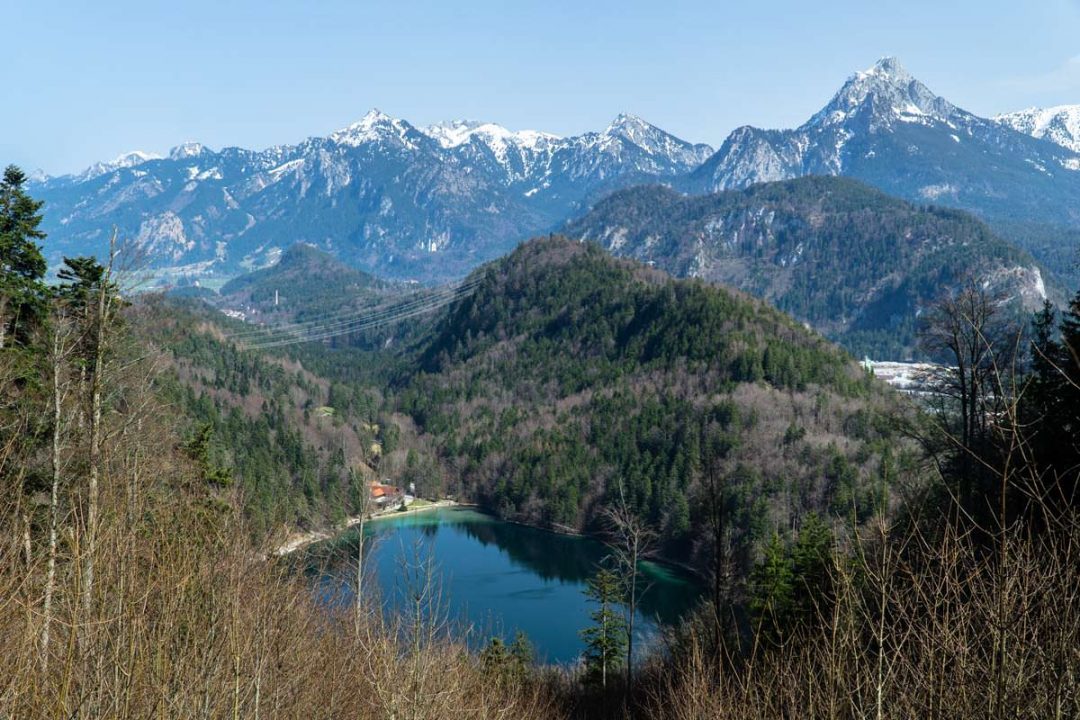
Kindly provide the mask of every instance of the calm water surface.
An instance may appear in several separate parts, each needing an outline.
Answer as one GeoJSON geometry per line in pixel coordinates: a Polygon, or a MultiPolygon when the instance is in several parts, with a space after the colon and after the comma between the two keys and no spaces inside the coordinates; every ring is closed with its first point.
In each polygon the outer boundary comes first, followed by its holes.
{"type": "MultiPolygon", "coordinates": [[[[471,509],[449,508],[373,521],[365,527],[366,564],[383,602],[392,610],[404,606],[410,587],[416,587],[416,566],[430,561],[440,591],[444,613],[458,633],[478,648],[496,635],[510,641],[518,629],[526,633],[543,662],[574,662],[583,650],[578,632],[589,625],[588,613],[595,607],[583,595],[585,582],[608,552],[602,544],[590,539],[566,536],[504,522],[471,509]]],[[[642,563],[642,570],[649,587],[641,600],[635,632],[641,647],[657,641],[659,625],[673,624],[697,602],[702,590],[693,580],[679,572],[651,563],[642,563]]],[[[314,547],[306,558],[324,602],[352,602],[357,532],[314,547]]]]}

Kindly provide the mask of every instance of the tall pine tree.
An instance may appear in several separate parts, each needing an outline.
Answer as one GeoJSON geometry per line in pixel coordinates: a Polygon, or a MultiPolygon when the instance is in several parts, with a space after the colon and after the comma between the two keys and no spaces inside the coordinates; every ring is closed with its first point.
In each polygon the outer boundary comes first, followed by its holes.
{"type": "Polygon", "coordinates": [[[40,248],[36,241],[43,239],[46,235],[38,229],[42,219],[40,209],[43,203],[32,199],[24,190],[27,176],[18,168],[11,164],[5,169],[0,185],[0,351],[12,343],[20,344],[25,343],[31,330],[44,318],[46,307],[46,289],[42,281],[47,268],[40,248]]]}
{"type": "Polygon", "coordinates": [[[580,633],[585,643],[584,659],[587,679],[606,688],[609,674],[613,674],[621,667],[628,641],[626,621],[618,606],[623,601],[620,578],[617,573],[608,569],[602,569],[587,581],[585,593],[588,598],[599,606],[590,615],[593,625],[580,633]]]}

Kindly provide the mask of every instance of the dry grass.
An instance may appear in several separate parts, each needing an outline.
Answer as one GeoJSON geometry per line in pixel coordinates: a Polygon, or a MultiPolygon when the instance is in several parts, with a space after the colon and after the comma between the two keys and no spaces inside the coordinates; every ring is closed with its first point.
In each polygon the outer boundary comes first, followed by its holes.
{"type": "Polygon", "coordinates": [[[140,493],[133,508],[123,492],[109,495],[99,532],[101,560],[89,616],[79,600],[78,533],[67,532],[55,594],[53,628],[47,648],[40,643],[43,564],[34,553],[29,567],[9,513],[2,518],[5,542],[0,554],[0,652],[5,670],[0,675],[0,717],[325,718],[357,717],[434,718],[552,717],[551,709],[523,687],[501,685],[485,675],[477,660],[443,634],[399,622],[384,624],[373,612],[358,635],[349,613],[338,615],[317,604],[307,584],[231,540],[245,535],[221,508],[197,507],[202,500],[183,494],[140,493]]]}

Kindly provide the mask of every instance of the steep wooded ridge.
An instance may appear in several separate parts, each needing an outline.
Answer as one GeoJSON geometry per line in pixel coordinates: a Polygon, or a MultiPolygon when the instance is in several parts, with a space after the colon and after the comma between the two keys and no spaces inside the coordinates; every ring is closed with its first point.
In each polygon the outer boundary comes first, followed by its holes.
{"type": "Polygon", "coordinates": [[[333,300],[340,301],[364,294],[390,288],[393,284],[384,282],[366,273],[350,268],[326,253],[306,244],[297,243],[283,252],[279,261],[273,265],[236,278],[222,286],[220,294],[264,305],[273,300],[274,291],[278,291],[282,302],[289,305],[317,306],[333,300]]]}
{"type": "Polygon", "coordinates": [[[701,196],[686,196],[661,186],[633,188],[614,193],[564,229],[569,236],[597,242],[614,254],[635,258],[680,277],[695,277],[736,287],[764,299],[840,343],[856,354],[899,358],[910,357],[915,348],[917,316],[944,292],[966,278],[982,281],[1031,312],[1046,298],[1046,283],[1034,259],[997,237],[985,224],[963,211],[914,205],[847,178],[810,177],[701,196]]]}
{"type": "Polygon", "coordinates": [[[219,309],[227,310],[251,323],[269,326],[307,322],[341,314],[349,310],[372,307],[408,292],[408,288],[397,283],[384,281],[348,266],[332,256],[310,245],[298,243],[285,250],[276,264],[235,278],[223,285],[217,293],[203,294],[219,309]]]}
{"type": "Polygon", "coordinates": [[[883,489],[879,474],[883,455],[905,453],[886,422],[886,406],[895,407],[895,397],[870,380],[846,354],[759,301],[696,280],[678,281],[638,263],[613,258],[595,245],[554,237],[527,242],[510,256],[477,271],[485,279],[474,295],[457,303],[435,327],[433,338],[417,347],[420,369],[400,377],[397,403],[437,449],[438,458],[460,490],[505,517],[581,529],[595,526],[601,508],[623,500],[660,532],[671,555],[698,560],[709,551],[702,529],[702,468],[708,466],[730,478],[729,498],[734,544],[745,563],[750,548],[770,528],[796,523],[811,511],[843,518],[870,514],[883,489]]]}

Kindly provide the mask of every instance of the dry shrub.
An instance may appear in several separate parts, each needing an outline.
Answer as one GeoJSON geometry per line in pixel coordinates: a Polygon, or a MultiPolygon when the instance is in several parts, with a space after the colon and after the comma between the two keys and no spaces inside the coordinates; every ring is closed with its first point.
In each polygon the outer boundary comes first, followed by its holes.
{"type": "Polygon", "coordinates": [[[951,524],[932,539],[914,529],[901,537],[890,537],[890,528],[881,522],[859,541],[856,564],[838,559],[834,571],[837,601],[816,626],[748,659],[717,661],[704,632],[690,631],[681,643],[675,660],[652,672],[645,716],[659,720],[701,720],[716,718],[1080,718],[1080,526],[1074,513],[1055,518],[1049,530],[1032,536],[1019,522],[999,534],[993,547],[951,524]]]}

